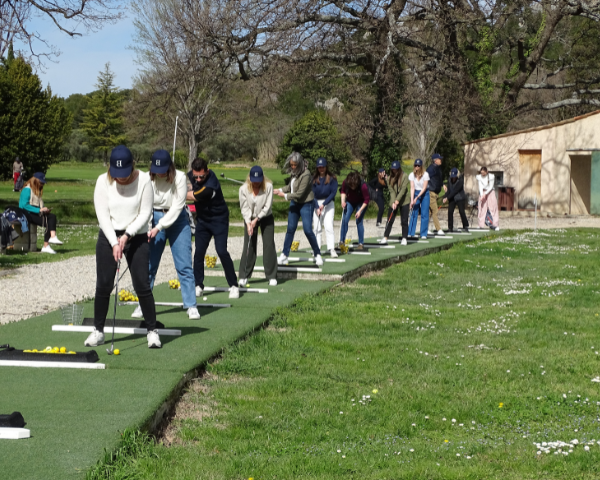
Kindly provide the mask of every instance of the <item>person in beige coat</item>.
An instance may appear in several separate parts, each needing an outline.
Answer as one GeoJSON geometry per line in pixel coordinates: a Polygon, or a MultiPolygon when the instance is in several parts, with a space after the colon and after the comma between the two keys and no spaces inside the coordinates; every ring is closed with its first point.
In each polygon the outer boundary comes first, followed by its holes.
{"type": "Polygon", "coordinates": [[[320,253],[320,249],[315,235],[312,229],[312,222],[314,210],[313,199],[314,201],[314,194],[312,188],[312,177],[307,167],[307,163],[300,153],[296,152],[292,152],[286,160],[284,170],[291,174],[291,178],[290,183],[281,189],[274,190],[274,193],[284,198],[290,202],[288,217],[288,225],[284,243],[283,251],[278,260],[279,265],[287,265],[289,254],[300,217],[302,220],[303,229],[313,251],[316,265],[323,266],[323,260],[320,253]]]}
{"type": "Polygon", "coordinates": [[[258,228],[260,226],[263,244],[263,263],[266,277],[269,281],[270,286],[277,286],[277,256],[274,237],[274,218],[272,213],[273,189],[272,183],[264,174],[260,166],[252,167],[244,185],[239,188],[239,201],[246,228],[244,234],[244,242],[242,255],[239,268],[239,287],[245,287],[254,270],[257,256],[257,246],[258,228]]]}

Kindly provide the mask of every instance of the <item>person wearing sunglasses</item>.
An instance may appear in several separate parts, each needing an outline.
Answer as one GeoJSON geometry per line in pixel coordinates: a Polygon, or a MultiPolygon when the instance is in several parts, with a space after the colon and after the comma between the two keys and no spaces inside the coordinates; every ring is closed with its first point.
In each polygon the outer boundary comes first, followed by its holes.
{"type": "Polygon", "coordinates": [[[192,163],[192,170],[187,174],[193,190],[187,193],[187,199],[195,201],[196,215],[195,251],[194,260],[194,273],[196,289],[196,296],[201,296],[204,288],[204,260],[210,241],[214,237],[215,248],[224,270],[226,279],[229,285],[229,299],[239,298],[239,287],[233,262],[227,248],[229,221],[229,210],[224,198],[219,181],[215,173],[209,169],[206,160],[196,158],[192,163]]]}

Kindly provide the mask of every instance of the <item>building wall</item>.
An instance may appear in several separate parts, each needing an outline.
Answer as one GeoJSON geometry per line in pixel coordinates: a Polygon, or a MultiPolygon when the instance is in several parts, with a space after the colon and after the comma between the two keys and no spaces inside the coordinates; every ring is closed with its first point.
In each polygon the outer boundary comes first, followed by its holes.
{"type": "MultiPolygon", "coordinates": [[[[541,194],[540,209],[558,214],[568,214],[570,206],[571,182],[570,168],[571,164],[568,149],[591,149],[600,147],[600,114],[595,114],[573,122],[536,131],[524,132],[492,139],[469,143],[464,146],[465,158],[465,189],[472,198],[478,198],[477,183],[475,177],[480,167],[485,166],[492,171],[504,171],[504,186],[515,187],[517,198],[520,184],[519,171],[519,150],[542,150],[541,194]]],[[[515,209],[519,199],[515,198],[515,209]]]]}

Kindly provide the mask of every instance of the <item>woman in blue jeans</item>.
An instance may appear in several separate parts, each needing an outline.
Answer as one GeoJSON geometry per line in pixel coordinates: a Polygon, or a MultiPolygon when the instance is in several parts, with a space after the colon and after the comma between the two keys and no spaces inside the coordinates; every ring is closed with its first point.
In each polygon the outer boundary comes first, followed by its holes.
{"type": "Polygon", "coordinates": [[[341,191],[341,204],[343,211],[340,239],[340,245],[344,244],[350,221],[353,213],[356,220],[358,235],[358,245],[357,250],[364,250],[364,227],[363,222],[364,214],[370,201],[368,185],[363,182],[358,172],[350,172],[342,184],[341,191]]]}
{"type": "Polygon", "coordinates": [[[290,201],[288,217],[288,225],[284,243],[283,251],[278,260],[278,265],[287,265],[290,251],[299,220],[301,217],[304,232],[313,251],[316,265],[322,266],[323,262],[320,252],[316,237],[312,229],[312,224],[314,208],[313,204],[314,196],[312,188],[312,176],[308,170],[306,160],[297,152],[293,152],[286,160],[284,168],[291,176],[290,183],[281,189],[274,190],[274,194],[278,195],[290,201]]]}
{"type": "MultiPolygon", "coordinates": [[[[169,154],[166,150],[158,150],[152,156],[150,172],[154,194],[154,203],[152,220],[152,229],[147,233],[150,244],[149,269],[150,287],[153,288],[154,283],[164,249],[168,240],[181,287],[183,306],[190,319],[200,319],[196,301],[194,276],[192,264],[192,249],[191,240],[192,236],[187,213],[184,209],[186,201],[187,189],[187,178],[184,172],[176,170],[169,154]]],[[[143,313],[139,307],[134,311],[132,317],[141,318],[143,313]]]]}
{"type": "Polygon", "coordinates": [[[415,236],[418,216],[421,215],[420,233],[421,239],[426,239],[428,230],[429,218],[429,212],[430,196],[428,190],[429,174],[423,170],[423,163],[421,159],[415,159],[413,172],[409,175],[409,179],[411,187],[411,201],[410,206],[412,213],[410,218],[408,235],[412,237],[415,236]]]}

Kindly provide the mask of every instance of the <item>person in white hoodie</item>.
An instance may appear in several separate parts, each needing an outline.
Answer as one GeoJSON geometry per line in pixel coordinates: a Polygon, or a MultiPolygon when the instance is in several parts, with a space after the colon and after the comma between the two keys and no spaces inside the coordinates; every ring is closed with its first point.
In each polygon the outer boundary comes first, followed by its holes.
{"type": "MultiPolygon", "coordinates": [[[[194,272],[192,265],[192,235],[188,215],[184,208],[186,203],[187,189],[187,177],[184,172],[176,170],[168,150],[157,150],[151,157],[150,174],[154,195],[153,215],[151,219],[152,227],[148,234],[148,240],[150,244],[149,275],[150,285],[152,289],[165,247],[168,240],[181,288],[183,307],[187,312],[189,319],[201,319],[196,303],[194,272]]],[[[132,315],[135,319],[143,317],[142,309],[138,306],[132,315]]]]}
{"type": "Polygon", "coordinates": [[[146,322],[148,348],[162,348],[156,325],[155,303],[149,279],[149,260],[148,225],[152,213],[154,197],[150,175],[134,168],[132,154],[128,148],[121,145],[111,151],[109,172],[99,176],[94,190],[94,204],[100,228],[96,249],[96,268],[97,274],[94,307],[94,329],[83,344],[87,346],[97,346],[104,343],[104,330],[111,294],[114,288],[118,262],[125,256],[130,272],[134,289],[146,322]]]}
{"type": "Polygon", "coordinates": [[[488,210],[492,218],[492,222],[491,228],[499,232],[499,213],[497,200],[494,188],[495,178],[493,174],[488,173],[488,169],[485,166],[480,168],[479,173],[476,177],[478,183],[479,191],[478,219],[479,227],[482,228],[486,228],[486,217],[488,210]]]}

